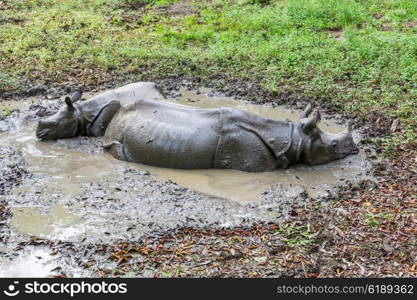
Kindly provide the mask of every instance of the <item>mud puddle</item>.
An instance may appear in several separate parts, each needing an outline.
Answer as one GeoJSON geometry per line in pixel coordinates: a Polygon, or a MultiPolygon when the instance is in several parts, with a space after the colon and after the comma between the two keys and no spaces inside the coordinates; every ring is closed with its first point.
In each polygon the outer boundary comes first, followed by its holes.
{"type": "MultiPolygon", "coordinates": [[[[180,185],[197,191],[243,203],[255,201],[271,186],[279,182],[288,188],[294,185],[299,185],[305,188],[308,194],[315,198],[326,195],[335,186],[341,184],[344,180],[362,176],[364,171],[365,156],[362,151],[359,155],[349,157],[343,160],[320,166],[296,166],[286,170],[277,170],[273,172],[251,173],[232,170],[179,170],[159,168],[136,164],[129,164],[132,168],[149,171],[161,181],[170,180],[180,185]]],[[[79,179],[98,181],[117,176],[119,168],[126,168],[126,163],[116,161],[106,154],[98,153],[92,156],[88,152],[101,152],[100,145],[92,149],[88,149],[91,145],[87,141],[85,149],[79,149],[83,146],[73,139],[54,142],[39,142],[34,135],[34,124],[13,135],[5,137],[0,136],[0,141],[6,144],[10,144],[22,153],[29,165],[29,169],[35,174],[48,175],[54,176],[54,189],[62,189],[70,196],[79,190],[79,179]],[[74,146],[78,148],[78,152],[73,151],[74,146]]],[[[180,90],[182,97],[170,100],[178,103],[203,108],[210,108],[223,106],[236,108],[254,113],[270,118],[279,120],[288,119],[292,121],[297,121],[301,112],[277,107],[255,105],[229,98],[209,97],[204,94],[197,94],[190,91],[180,90]]],[[[341,132],[345,128],[326,120],[319,125],[325,131],[334,133],[341,132]]]]}
{"type": "MultiPolygon", "coordinates": [[[[159,168],[119,161],[102,151],[102,139],[81,137],[51,142],[40,142],[35,136],[36,118],[26,118],[27,122],[19,123],[0,135],[0,145],[8,145],[20,153],[27,164],[28,171],[34,175],[9,193],[0,197],[10,204],[13,216],[9,223],[14,240],[23,240],[33,236],[53,240],[109,242],[122,239],[135,240],[149,232],[166,230],[184,226],[233,226],[258,221],[278,221],[285,217],[291,206],[303,205],[306,193],[315,198],[326,195],[347,180],[358,181],[365,177],[368,167],[364,153],[322,166],[309,167],[300,165],[287,170],[259,173],[249,173],[231,170],[178,170],[159,168]]],[[[223,106],[234,107],[271,118],[297,120],[301,112],[277,107],[253,105],[245,102],[222,97],[210,97],[206,94],[180,90],[181,97],[165,100],[183,104],[206,108],[223,106]]],[[[341,131],[345,128],[325,119],[320,126],[323,130],[334,133],[341,131]]],[[[27,103],[21,110],[30,109],[27,103]]],[[[32,101],[35,106],[40,102],[32,101]]]]}
{"type": "Polygon", "coordinates": [[[62,204],[56,204],[46,211],[43,210],[42,207],[13,207],[12,211],[13,217],[10,224],[17,232],[33,236],[41,236],[45,238],[51,236],[59,236],[63,239],[68,239],[83,230],[83,221],[79,216],[72,214],[66,206],[62,204]],[[74,225],[78,223],[78,227],[74,225]]]}

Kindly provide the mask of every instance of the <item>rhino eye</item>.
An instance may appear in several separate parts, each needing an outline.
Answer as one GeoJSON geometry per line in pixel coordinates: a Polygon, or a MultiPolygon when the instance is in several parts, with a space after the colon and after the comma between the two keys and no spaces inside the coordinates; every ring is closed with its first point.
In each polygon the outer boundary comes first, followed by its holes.
{"type": "Polygon", "coordinates": [[[336,146],[338,145],[336,141],[333,141],[331,144],[332,147],[334,148],[338,147],[336,146]]]}

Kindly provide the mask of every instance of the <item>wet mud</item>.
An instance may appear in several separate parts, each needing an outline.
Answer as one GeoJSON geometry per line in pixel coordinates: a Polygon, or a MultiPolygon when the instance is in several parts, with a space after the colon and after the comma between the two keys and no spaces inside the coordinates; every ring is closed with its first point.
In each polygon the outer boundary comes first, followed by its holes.
{"type": "MultiPolygon", "coordinates": [[[[41,143],[35,136],[34,131],[38,118],[58,109],[62,102],[32,96],[28,101],[14,101],[0,102],[0,111],[7,111],[9,115],[0,117],[0,201],[8,212],[0,222],[5,229],[0,228],[3,237],[0,241],[0,276],[19,276],[3,266],[15,264],[17,270],[25,259],[34,264],[39,271],[32,274],[24,274],[24,267],[21,276],[54,276],[56,270],[75,276],[82,273],[71,261],[64,266],[56,266],[53,262],[57,259],[45,249],[26,247],[16,255],[9,256],[19,244],[34,238],[75,243],[113,243],[117,241],[138,241],[146,235],[158,235],[183,227],[212,227],[249,226],[256,222],[282,222],[293,208],[304,205],[308,198],[319,200],[349,182],[358,182],[366,178],[370,165],[363,151],[358,155],[325,165],[312,167],[299,165],[286,170],[277,170],[273,172],[249,173],[232,170],[174,170],[118,161],[102,151],[102,138],[81,137],[41,143]],[[41,256],[35,251],[43,251],[41,256]]],[[[253,105],[241,100],[212,95],[210,90],[203,89],[199,91],[180,90],[176,97],[165,100],[198,107],[234,107],[271,118],[297,120],[301,111],[263,105],[253,105]]],[[[334,133],[341,131],[345,128],[326,117],[320,126],[323,130],[334,133]]],[[[356,141],[360,141],[360,135],[354,133],[356,141]]]]}
{"type": "Polygon", "coordinates": [[[62,270],[65,270],[66,276],[73,277],[79,277],[88,276],[87,272],[76,266],[72,260],[61,256],[57,256],[48,246],[28,246],[16,253],[14,251],[12,255],[8,254],[3,255],[1,262],[0,277],[27,277],[27,278],[59,276],[62,274],[62,270]]]}
{"type": "Polygon", "coordinates": [[[26,163],[21,154],[15,151],[12,147],[8,146],[2,146],[0,149],[0,157],[2,158],[0,161],[0,195],[3,195],[9,192],[10,190],[19,185],[26,176],[29,176],[26,163]]]}

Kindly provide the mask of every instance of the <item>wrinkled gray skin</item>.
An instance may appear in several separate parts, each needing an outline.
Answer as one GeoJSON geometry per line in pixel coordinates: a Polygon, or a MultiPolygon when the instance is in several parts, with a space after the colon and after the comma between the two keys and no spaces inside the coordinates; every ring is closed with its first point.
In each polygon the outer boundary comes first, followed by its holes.
{"type": "Polygon", "coordinates": [[[280,121],[264,118],[254,114],[231,108],[201,109],[176,104],[143,100],[121,107],[115,115],[106,130],[104,149],[120,160],[142,163],[155,166],[184,169],[203,169],[212,168],[233,169],[252,172],[270,171],[279,168],[284,168],[300,162],[312,165],[325,163],[358,153],[358,149],[353,141],[350,124],[345,132],[338,134],[326,134],[317,127],[320,117],[319,111],[312,112],[311,103],[301,115],[299,123],[295,124],[289,121],[280,121]]]}
{"type": "Polygon", "coordinates": [[[41,139],[48,140],[62,138],[67,138],[81,135],[86,136],[103,136],[106,129],[109,123],[121,105],[132,103],[139,100],[152,100],[161,99],[165,98],[153,82],[137,82],[103,93],[92,98],[87,101],[80,101],[82,94],[80,90],[75,91],[71,96],[65,98],[66,105],[59,111],[55,114],[39,121],[36,131],[36,136],[41,139]]]}

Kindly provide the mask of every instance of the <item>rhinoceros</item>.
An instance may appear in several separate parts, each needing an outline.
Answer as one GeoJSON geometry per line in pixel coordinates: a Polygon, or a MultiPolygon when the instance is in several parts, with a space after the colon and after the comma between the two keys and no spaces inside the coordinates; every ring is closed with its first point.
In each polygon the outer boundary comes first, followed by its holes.
{"type": "Polygon", "coordinates": [[[140,100],[120,107],[110,122],[105,133],[104,149],[120,160],[140,163],[162,167],[184,169],[205,169],[210,168],[233,169],[251,172],[271,171],[277,168],[285,168],[297,163],[305,163],[311,165],[321,164],[346,157],[359,151],[352,138],[351,123],[344,132],[337,134],[329,134],[320,130],[316,125],[320,120],[320,113],[309,104],[301,115],[298,123],[269,119],[247,112],[232,108],[203,109],[161,101],[140,100]]]}
{"type": "Polygon", "coordinates": [[[105,136],[104,149],[118,159],[162,167],[186,169],[202,169],[211,168],[234,169],[253,172],[268,171],[278,168],[284,168],[297,163],[304,163],[312,165],[325,163],[358,153],[358,149],[353,140],[350,123],[345,133],[329,134],[321,131],[316,125],[320,120],[320,113],[309,104],[301,115],[298,123],[268,119],[251,113],[231,108],[202,109],[160,101],[165,98],[153,82],[138,82],[99,95],[87,101],[76,102],[81,98],[81,92],[77,91],[65,99],[66,106],[55,114],[39,122],[36,132],[37,137],[44,139],[66,138],[79,135],[94,136],[105,136]]]}
{"type": "Polygon", "coordinates": [[[39,121],[36,131],[37,137],[46,140],[62,138],[67,138],[80,135],[87,136],[103,136],[108,124],[121,105],[132,103],[139,100],[153,100],[164,99],[163,95],[154,82],[136,82],[125,86],[102,93],[86,101],[79,101],[83,93],[79,90],[74,91],[71,96],[65,98],[66,105],[59,111],[55,114],[39,121]]]}

